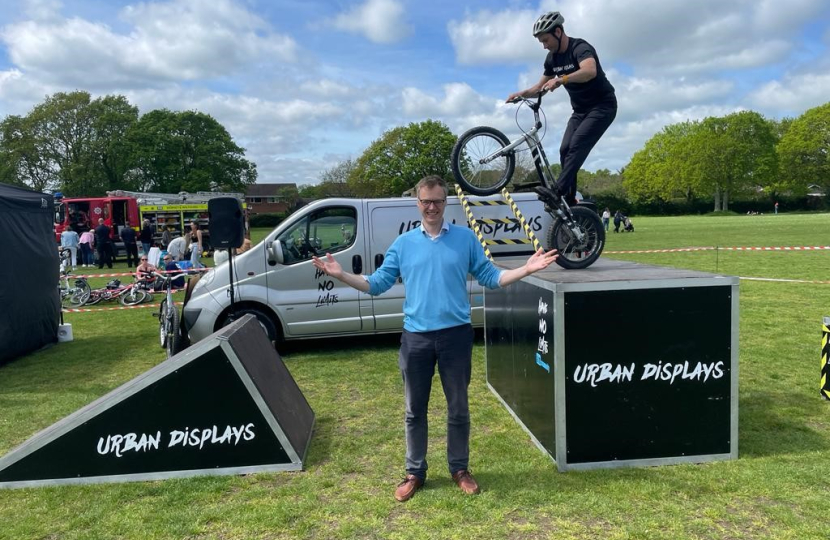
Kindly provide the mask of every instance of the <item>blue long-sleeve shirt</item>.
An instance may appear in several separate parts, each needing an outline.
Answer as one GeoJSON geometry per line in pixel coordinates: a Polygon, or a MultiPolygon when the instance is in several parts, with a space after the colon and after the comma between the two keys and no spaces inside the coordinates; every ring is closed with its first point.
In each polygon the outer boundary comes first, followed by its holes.
{"type": "Polygon", "coordinates": [[[436,239],[431,239],[422,228],[414,229],[398,237],[387,252],[382,266],[366,278],[370,286],[369,294],[378,296],[393,286],[398,277],[402,278],[406,291],[404,305],[404,329],[413,332],[427,332],[470,323],[470,307],[467,275],[472,274],[482,286],[492,289],[498,288],[501,272],[486,256],[472,230],[447,223],[448,229],[436,239]]]}

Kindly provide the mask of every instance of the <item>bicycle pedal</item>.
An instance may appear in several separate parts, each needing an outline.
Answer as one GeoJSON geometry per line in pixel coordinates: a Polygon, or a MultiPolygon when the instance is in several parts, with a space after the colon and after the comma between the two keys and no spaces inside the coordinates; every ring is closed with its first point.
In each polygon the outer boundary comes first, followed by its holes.
{"type": "Polygon", "coordinates": [[[532,189],[537,193],[538,197],[551,208],[558,207],[558,198],[556,194],[550,189],[544,186],[538,186],[532,189]]]}

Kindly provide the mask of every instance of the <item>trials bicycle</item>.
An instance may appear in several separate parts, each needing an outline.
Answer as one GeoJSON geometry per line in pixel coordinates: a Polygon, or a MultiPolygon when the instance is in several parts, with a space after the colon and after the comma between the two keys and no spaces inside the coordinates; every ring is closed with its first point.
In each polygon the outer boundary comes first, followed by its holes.
{"type": "Polygon", "coordinates": [[[543,91],[533,99],[521,97],[511,102],[527,106],[534,114],[534,127],[526,133],[523,129],[522,137],[512,142],[499,130],[486,126],[472,128],[460,136],[452,151],[451,162],[453,175],[462,188],[472,194],[485,196],[497,193],[510,182],[515,171],[517,148],[524,144],[529,147],[540,185],[533,188],[554,220],[545,235],[545,246],[558,250],[559,256],[556,262],[565,269],[580,269],[588,267],[599,258],[605,243],[605,231],[600,217],[595,210],[585,205],[570,206],[556,190],[556,178],[551,170],[538,133],[543,126],[540,116],[543,91]]]}

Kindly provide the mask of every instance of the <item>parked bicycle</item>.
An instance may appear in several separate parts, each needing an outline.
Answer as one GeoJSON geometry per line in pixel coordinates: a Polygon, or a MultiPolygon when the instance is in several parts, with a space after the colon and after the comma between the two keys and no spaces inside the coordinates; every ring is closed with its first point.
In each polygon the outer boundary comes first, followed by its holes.
{"type": "Polygon", "coordinates": [[[529,131],[522,130],[522,137],[512,142],[499,130],[486,126],[472,128],[460,136],[453,149],[451,157],[452,172],[457,182],[467,191],[475,195],[491,195],[497,193],[511,181],[515,169],[517,148],[524,144],[530,149],[535,169],[541,185],[533,188],[554,220],[546,234],[546,246],[557,250],[559,254],[556,262],[562,267],[568,269],[579,269],[588,267],[596,261],[604,248],[605,234],[601,219],[595,210],[581,204],[572,207],[555,191],[556,179],[551,170],[538,133],[544,127],[540,117],[543,92],[534,99],[521,97],[512,102],[529,107],[534,114],[534,127],[529,131]]]}
{"type": "Polygon", "coordinates": [[[161,274],[156,272],[154,274],[159,283],[163,284],[165,291],[165,298],[161,301],[158,313],[152,314],[159,319],[159,334],[160,346],[166,349],[168,359],[182,350],[182,343],[180,337],[180,317],[173,299],[172,284],[177,276],[169,274],[161,274]]]}
{"type": "Polygon", "coordinates": [[[89,300],[91,293],[91,288],[84,277],[74,279],[73,285],[70,287],[70,282],[71,274],[62,270],[60,275],[59,288],[62,306],[65,308],[77,308],[83,305],[89,300]]]}

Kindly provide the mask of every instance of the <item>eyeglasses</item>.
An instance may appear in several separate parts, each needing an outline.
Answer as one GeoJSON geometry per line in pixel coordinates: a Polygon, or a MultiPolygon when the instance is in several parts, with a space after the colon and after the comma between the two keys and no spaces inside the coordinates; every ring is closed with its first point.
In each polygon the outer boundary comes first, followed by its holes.
{"type": "Polygon", "coordinates": [[[433,200],[427,199],[419,199],[420,204],[425,207],[435,206],[436,208],[444,205],[447,199],[437,199],[433,200]]]}
{"type": "Polygon", "coordinates": [[[145,261],[149,259],[146,258],[142,258],[139,260],[145,261]]]}

